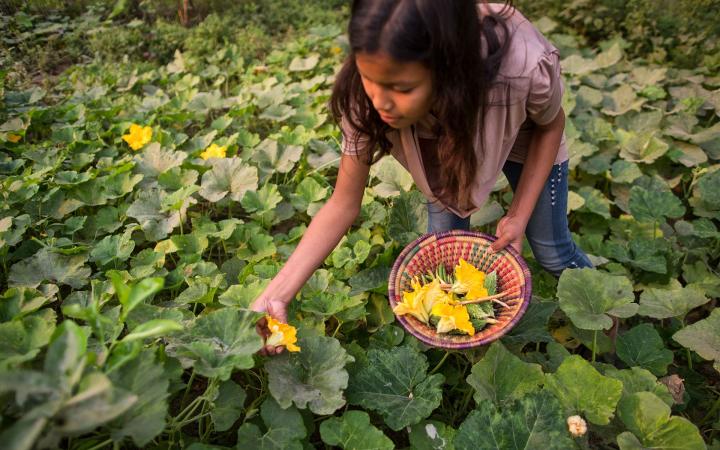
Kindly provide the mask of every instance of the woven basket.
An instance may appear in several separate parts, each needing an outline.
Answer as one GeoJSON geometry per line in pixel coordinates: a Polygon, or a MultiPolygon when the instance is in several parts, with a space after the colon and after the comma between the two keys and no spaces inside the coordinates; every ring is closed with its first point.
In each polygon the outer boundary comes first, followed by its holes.
{"type": "Polygon", "coordinates": [[[432,326],[423,323],[410,315],[395,316],[407,331],[428,345],[449,349],[465,349],[486,344],[501,337],[518,322],[527,309],[531,296],[531,277],[527,265],[520,255],[510,246],[498,252],[492,253],[487,252],[490,245],[496,238],[483,233],[455,230],[446,232],[425,234],[407,246],[396,259],[389,277],[389,301],[392,308],[401,302],[403,291],[411,291],[411,280],[413,276],[435,271],[440,264],[444,264],[447,272],[451,274],[461,257],[485,273],[497,271],[497,292],[509,292],[501,300],[511,308],[496,308],[497,323],[488,325],[473,336],[448,334],[438,334],[432,326]]]}

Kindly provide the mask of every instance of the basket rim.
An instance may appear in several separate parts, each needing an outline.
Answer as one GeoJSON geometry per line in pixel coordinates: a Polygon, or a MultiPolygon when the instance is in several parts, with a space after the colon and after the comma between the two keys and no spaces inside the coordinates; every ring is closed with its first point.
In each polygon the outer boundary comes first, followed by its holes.
{"type": "MultiPolygon", "coordinates": [[[[524,315],[529,305],[532,294],[532,281],[529,268],[525,260],[512,246],[508,245],[502,251],[507,252],[518,264],[522,270],[524,278],[524,289],[521,299],[521,303],[515,316],[500,329],[495,332],[473,342],[447,342],[440,345],[435,341],[431,341],[429,337],[408,325],[408,321],[405,317],[394,314],[396,318],[403,328],[422,342],[433,347],[461,350],[475,347],[487,344],[500,338],[513,328],[524,315]]],[[[441,240],[450,237],[468,237],[488,242],[496,241],[497,237],[484,233],[466,230],[450,230],[446,231],[425,233],[405,246],[394,262],[388,278],[388,301],[391,307],[396,294],[394,283],[401,266],[410,252],[419,245],[430,239],[441,240]]]]}

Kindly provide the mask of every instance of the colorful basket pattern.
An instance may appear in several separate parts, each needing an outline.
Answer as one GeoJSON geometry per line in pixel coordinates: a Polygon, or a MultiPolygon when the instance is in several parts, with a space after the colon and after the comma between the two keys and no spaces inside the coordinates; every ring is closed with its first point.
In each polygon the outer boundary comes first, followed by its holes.
{"type": "Polygon", "coordinates": [[[501,337],[517,323],[525,312],[530,302],[532,288],[530,272],[525,262],[510,245],[499,252],[491,253],[487,251],[490,245],[496,238],[483,233],[455,230],[446,232],[425,234],[405,247],[394,263],[389,278],[389,302],[393,308],[401,301],[403,292],[412,290],[410,283],[413,276],[435,271],[440,264],[444,264],[447,272],[451,273],[461,257],[486,273],[497,271],[498,281],[497,292],[509,292],[501,300],[511,307],[496,309],[498,323],[487,326],[473,336],[436,333],[434,328],[409,315],[395,316],[407,331],[428,345],[449,349],[464,349],[486,344],[501,337]]]}

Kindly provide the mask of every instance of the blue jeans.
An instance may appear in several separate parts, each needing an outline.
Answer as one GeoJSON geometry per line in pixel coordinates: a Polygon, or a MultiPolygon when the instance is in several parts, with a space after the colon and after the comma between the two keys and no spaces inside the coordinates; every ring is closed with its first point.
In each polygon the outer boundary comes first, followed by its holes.
{"type": "MultiPolygon", "coordinates": [[[[554,165],[528,223],[525,234],[535,258],[542,267],[555,276],[559,276],[565,268],[593,267],[588,257],[575,243],[568,227],[567,212],[568,174],[568,161],[554,165]]],[[[428,233],[456,229],[470,230],[470,216],[464,219],[434,203],[428,203],[428,233]]],[[[503,171],[514,192],[519,181],[523,165],[512,161],[506,161],[503,171]]]]}

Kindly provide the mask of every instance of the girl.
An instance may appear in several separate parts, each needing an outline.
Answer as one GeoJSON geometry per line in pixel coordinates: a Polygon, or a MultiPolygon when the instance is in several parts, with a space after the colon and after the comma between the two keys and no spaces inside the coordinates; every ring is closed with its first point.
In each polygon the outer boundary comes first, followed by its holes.
{"type": "MultiPolygon", "coordinates": [[[[390,153],[412,174],[417,187],[428,199],[428,232],[469,228],[471,214],[483,205],[502,170],[514,191],[512,203],[497,225],[493,252],[511,245],[520,253],[524,234],[542,268],[557,276],[566,268],[592,267],[588,258],[573,242],[566,219],[568,155],[563,136],[565,116],[561,106],[563,90],[558,51],[517,10],[506,4],[489,4],[472,0],[354,0],[348,29],[351,51],[335,81],[330,107],[343,132],[342,156],[335,189],[330,199],[312,220],[302,240],[286,264],[252,306],[254,310],[265,312],[286,323],[288,304],[357,218],[371,163],[390,153]]],[[[262,353],[275,354],[283,349],[267,346],[262,353]]],[[[262,335],[267,335],[263,318],[257,326],[262,335]]]]}

